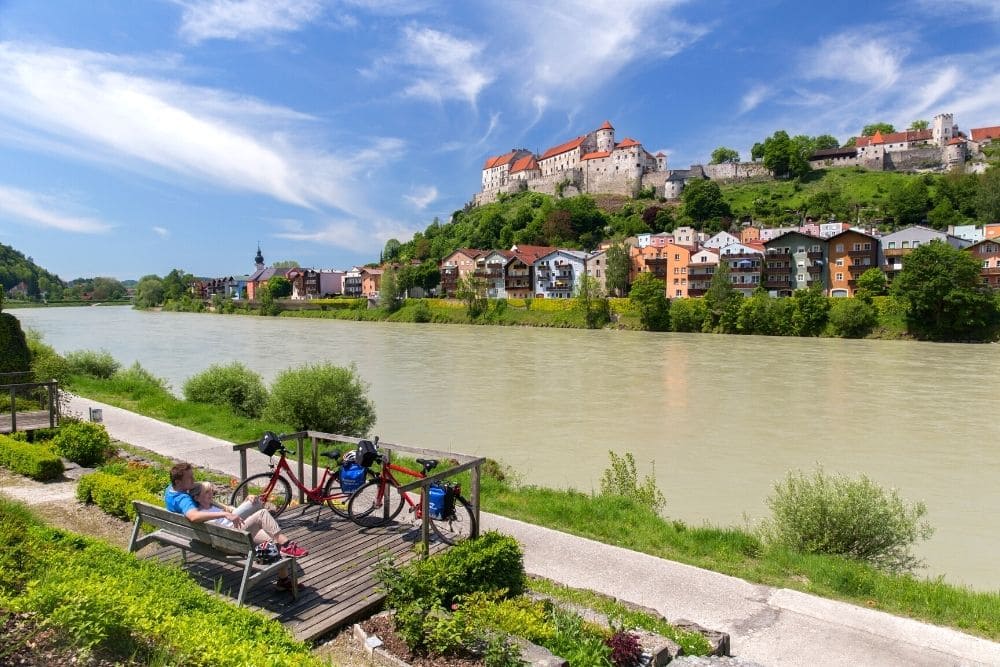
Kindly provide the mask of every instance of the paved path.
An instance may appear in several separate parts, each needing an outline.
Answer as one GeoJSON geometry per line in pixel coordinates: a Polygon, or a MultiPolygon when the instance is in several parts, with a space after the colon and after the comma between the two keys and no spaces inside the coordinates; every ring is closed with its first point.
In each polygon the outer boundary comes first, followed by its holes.
{"type": "MultiPolygon", "coordinates": [[[[575,587],[586,588],[655,609],[669,619],[687,618],[704,626],[730,633],[732,654],[766,665],[898,665],[903,666],[1000,665],[1000,644],[948,629],[794,591],[753,584],[733,577],[615,547],[503,517],[483,513],[483,527],[515,535],[524,547],[526,571],[575,587]]],[[[89,407],[102,407],[105,426],[114,438],[178,459],[229,474],[239,475],[238,457],[229,443],[87,399],[73,398],[70,411],[86,415],[89,407]]],[[[267,458],[253,450],[248,455],[249,472],[267,471],[267,458]]]]}

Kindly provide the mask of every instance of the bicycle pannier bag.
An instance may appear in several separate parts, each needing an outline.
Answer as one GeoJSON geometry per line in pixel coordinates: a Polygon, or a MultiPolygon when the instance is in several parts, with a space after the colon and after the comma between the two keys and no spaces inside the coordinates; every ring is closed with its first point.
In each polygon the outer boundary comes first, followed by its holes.
{"type": "Polygon", "coordinates": [[[352,493],[362,486],[365,481],[365,468],[355,464],[348,463],[343,466],[340,471],[341,483],[341,489],[343,493],[352,493]]]}
{"type": "Polygon", "coordinates": [[[434,520],[439,520],[446,516],[444,512],[448,490],[440,484],[434,483],[428,487],[428,500],[429,514],[434,520]]]}
{"type": "Polygon", "coordinates": [[[372,441],[366,440],[359,441],[356,453],[356,462],[364,468],[368,468],[375,462],[377,455],[377,447],[372,441]]]}
{"type": "Polygon", "coordinates": [[[268,431],[263,436],[259,444],[259,449],[264,455],[271,456],[281,448],[281,442],[275,433],[268,431]]]}

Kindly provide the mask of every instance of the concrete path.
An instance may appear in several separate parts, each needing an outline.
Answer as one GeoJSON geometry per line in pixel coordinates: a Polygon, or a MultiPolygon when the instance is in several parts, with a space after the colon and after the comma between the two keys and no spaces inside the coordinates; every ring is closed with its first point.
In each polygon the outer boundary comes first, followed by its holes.
{"type": "MultiPolygon", "coordinates": [[[[753,584],[744,580],[623,549],[503,517],[483,513],[483,529],[496,529],[517,537],[524,549],[526,571],[575,587],[590,589],[657,610],[668,619],[687,619],[730,634],[732,654],[766,665],[898,665],[903,666],[1000,665],[1000,644],[948,629],[794,591],[753,584]]],[[[89,407],[102,407],[104,423],[112,437],[161,454],[232,475],[239,475],[239,462],[229,443],[87,399],[73,397],[70,412],[86,415],[89,407]]],[[[249,472],[267,471],[267,458],[253,450],[248,457],[249,472]]]]}

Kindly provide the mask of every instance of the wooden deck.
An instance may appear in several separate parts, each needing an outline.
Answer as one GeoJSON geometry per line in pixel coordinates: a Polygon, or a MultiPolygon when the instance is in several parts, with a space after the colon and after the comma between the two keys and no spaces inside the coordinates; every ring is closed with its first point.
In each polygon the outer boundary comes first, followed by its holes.
{"type": "MultiPolygon", "coordinates": [[[[28,431],[50,427],[50,413],[46,410],[41,411],[25,412],[16,412],[16,425],[18,431],[28,431]]],[[[11,414],[9,412],[0,414],[0,434],[12,433],[12,425],[11,414]]]]}
{"type": "MultiPolygon", "coordinates": [[[[299,599],[295,602],[290,592],[279,591],[272,585],[262,584],[248,593],[245,604],[277,619],[299,640],[310,641],[376,611],[385,597],[376,590],[374,568],[383,554],[392,553],[399,564],[420,556],[413,550],[420,540],[420,524],[396,523],[380,528],[361,528],[324,508],[319,521],[314,521],[318,510],[313,506],[285,512],[279,519],[284,533],[309,551],[309,555],[297,560],[301,563],[299,599]]],[[[188,553],[186,571],[207,589],[220,592],[234,600],[238,591],[242,571],[236,567],[188,553]]],[[[169,547],[148,548],[138,555],[155,557],[165,562],[180,564],[180,550],[169,547]]],[[[431,553],[438,552],[448,546],[432,540],[431,553]]]]}

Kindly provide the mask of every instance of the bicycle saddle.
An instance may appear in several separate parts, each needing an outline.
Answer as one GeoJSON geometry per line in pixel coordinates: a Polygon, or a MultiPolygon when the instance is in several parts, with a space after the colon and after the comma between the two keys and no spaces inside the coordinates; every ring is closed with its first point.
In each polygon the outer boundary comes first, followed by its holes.
{"type": "Polygon", "coordinates": [[[420,464],[428,469],[434,469],[438,464],[440,460],[432,459],[425,459],[417,458],[416,461],[419,465],[420,464]]]}

